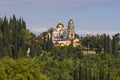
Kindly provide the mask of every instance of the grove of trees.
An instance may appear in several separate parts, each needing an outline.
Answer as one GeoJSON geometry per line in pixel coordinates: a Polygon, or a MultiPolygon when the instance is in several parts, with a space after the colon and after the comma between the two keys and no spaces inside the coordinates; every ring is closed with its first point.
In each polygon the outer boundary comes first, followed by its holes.
{"type": "Polygon", "coordinates": [[[93,50],[97,52],[95,53],[101,53],[102,52],[114,54],[120,53],[119,50],[120,52],[120,34],[118,33],[117,32],[114,36],[113,35],[111,39],[110,36],[105,34],[101,35],[97,34],[96,36],[94,35],[90,36],[90,35],[85,36],[87,37],[81,37],[82,47],[83,45],[82,49],[83,47],[83,51],[84,49],[89,47],[89,50],[93,50]]]}
{"type": "Polygon", "coordinates": [[[36,35],[33,33],[29,31],[30,30],[26,28],[26,24],[24,20],[22,19],[24,18],[19,17],[21,18],[17,19],[16,18],[14,14],[13,17],[11,17],[9,21],[6,17],[6,15],[3,20],[1,17],[0,22],[0,57],[8,56],[16,59],[21,57],[25,57],[27,54],[26,52],[28,48],[31,48],[31,56],[36,54],[40,52],[37,51],[40,49],[40,45],[36,45],[38,44],[38,41],[36,41],[36,35]]]}
{"type": "MultiPolygon", "coordinates": [[[[27,27],[25,22],[22,18],[16,19],[15,15],[12,16],[9,21],[6,16],[4,18],[0,18],[0,80],[120,80],[120,34],[118,33],[114,35],[111,38],[110,36],[105,34],[101,35],[92,36],[88,35],[86,37],[82,37],[80,38],[82,46],[74,47],[72,45],[68,46],[61,46],[55,47],[52,43],[52,36],[51,38],[52,33],[52,29],[48,30],[48,31],[43,33],[42,35],[43,35],[42,39],[39,39],[34,33],[30,32],[31,31],[25,27],[27,27]],[[96,54],[86,54],[86,55],[81,51],[87,49],[92,50],[96,52],[96,54]],[[28,58],[27,54],[28,55],[30,56],[28,58]],[[30,51],[27,50],[30,49],[30,51]]],[[[77,35],[76,35],[76,36],[80,37],[77,35]]]]}
{"type": "Polygon", "coordinates": [[[60,56],[58,55],[59,58],[53,58],[55,57],[46,52],[42,52],[41,55],[33,58],[25,58],[15,59],[7,57],[0,59],[0,80],[120,80],[120,55],[115,56],[110,54],[109,54],[85,55],[84,56],[80,58],[76,56],[74,55],[76,54],[71,53],[71,56],[65,58],[61,60],[60,57],[62,58],[64,56],[60,56]]]}

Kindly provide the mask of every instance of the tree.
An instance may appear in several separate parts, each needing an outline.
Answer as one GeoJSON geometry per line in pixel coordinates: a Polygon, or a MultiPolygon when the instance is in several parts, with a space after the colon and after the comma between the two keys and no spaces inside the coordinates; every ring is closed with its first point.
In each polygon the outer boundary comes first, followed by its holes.
{"type": "Polygon", "coordinates": [[[119,41],[119,36],[120,34],[118,33],[113,36],[112,45],[112,53],[115,54],[117,53],[119,43],[120,39],[119,41]]]}
{"type": "Polygon", "coordinates": [[[112,49],[111,51],[111,40],[109,36],[109,35],[106,37],[105,48],[106,49],[105,52],[110,53],[111,53],[112,49]]]}

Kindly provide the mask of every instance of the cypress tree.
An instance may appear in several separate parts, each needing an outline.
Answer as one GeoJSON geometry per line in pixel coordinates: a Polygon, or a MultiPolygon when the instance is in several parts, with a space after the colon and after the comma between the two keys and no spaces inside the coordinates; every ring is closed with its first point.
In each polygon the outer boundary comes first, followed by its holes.
{"type": "Polygon", "coordinates": [[[50,52],[52,50],[54,46],[53,43],[52,37],[52,33],[51,32],[50,39],[50,52]]]}
{"type": "Polygon", "coordinates": [[[100,80],[104,80],[104,69],[101,64],[100,68],[100,72],[99,76],[100,80]]]}
{"type": "Polygon", "coordinates": [[[8,56],[9,52],[8,54],[8,21],[5,15],[4,20],[2,26],[3,37],[2,40],[3,44],[2,49],[3,53],[2,51],[3,55],[4,56],[8,56]]]}
{"type": "Polygon", "coordinates": [[[74,80],[77,80],[77,69],[75,67],[74,72],[74,80]]]}
{"type": "Polygon", "coordinates": [[[92,80],[92,74],[90,66],[89,67],[88,69],[89,71],[88,75],[89,73],[88,77],[88,80],[92,80]]]}
{"type": "Polygon", "coordinates": [[[0,19],[0,50],[2,47],[2,38],[3,36],[2,31],[2,27],[3,21],[4,20],[0,19]]]}
{"type": "Polygon", "coordinates": [[[23,19],[22,17],[22,29],[26,29],[26,24],[24,20],[23,19]]]}
{"type": "Polygon", "coordinates": [[[3,37],[3,42],[4,46],[7,46],[8,42],[8,34],[7,36],[8,32],[8,21],[5,15],[2,27],[3,37]]]}
{"type": "Polygon", "coordinates": [[[108,69],[107,80],[111,80],[111,78],[110,75],[111,77],[110,70],[110,61],[108,61],[108,69]]]}
{"type": "Polygon", "coordinates": [[[120,40],[119,35],[120,37],[120,34],[118,33],[113,36],[112,45],[112,53],[115,54],[117,53],[118,47],[120,40]]]}
{"type": "Polygon", "coordinates": [[[83,75],[82,72],[83,74],[82,70],[82,66],[80,62],[79,69],[79,80],[83,80],[83,75]]]}
{"type": "Polygon", "coordinates": [[[106,39],[106,46],[107,50],[106,51],[107,53],[111,53],[111,40],[109,36],[109,34],[106,39]]]}
{"type": "Polygon", "coordinates": [[[43,35],[43,50],[46,50],[46,43],[47,45],[46,38],[46,32],[44,32],[43,35]]]}
{"type": "Polygon", "coordinates": [[[17,49],[18,51],[17,46],[18,48],[17,39],[17,25],[16,18],[13,14],[14,26],[14,43],[13,41],[14,45],[14,54],[13,58],[17,58],[17,49]]]}
{"type": "Polygon", "coordinates": [[[48,51],[50,51],[51,44],[50,43],[50,36],[48,32],[47,37],[46,49],[48,51]]]}
{"type": "Polygon", "coordinates": [[[113,36],[112,45],[112,53],[115,54],[116,52],[116,41],[115,36],[113,36]]]}
{"type": "Polygon", "coordinates": [[[88,72],[87,61],[85,63],[85,80],[88,80],[88,72]]]}

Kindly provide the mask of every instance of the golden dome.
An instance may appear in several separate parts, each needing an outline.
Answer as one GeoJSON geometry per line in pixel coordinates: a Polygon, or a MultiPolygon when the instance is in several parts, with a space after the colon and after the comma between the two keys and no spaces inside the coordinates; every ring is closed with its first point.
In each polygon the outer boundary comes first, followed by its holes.
{"type": "Polygon", "coordinates": [[[73,24],[73,20],[71,18],[68,23],[69,25],[69,23],[72,24],[73,24]]]}
{"type": "Polygon", "coordinates": [[[57,28],[64,28],[64,25],[62,23],[58,23],[57,26],[57,28]]]}

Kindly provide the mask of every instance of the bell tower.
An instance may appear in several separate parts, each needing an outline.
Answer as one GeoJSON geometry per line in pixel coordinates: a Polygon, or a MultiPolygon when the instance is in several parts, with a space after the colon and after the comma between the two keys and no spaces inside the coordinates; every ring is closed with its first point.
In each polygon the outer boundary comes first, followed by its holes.
{"type": "Polygon", "coordinates": [[[68,23],[68,36],[67,34],[68,39],[74,39],[75,37],[74,24],[73,20],[70,19],[68,23]]]}

